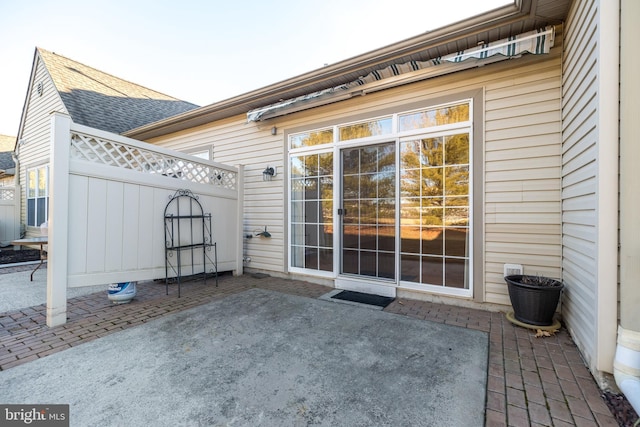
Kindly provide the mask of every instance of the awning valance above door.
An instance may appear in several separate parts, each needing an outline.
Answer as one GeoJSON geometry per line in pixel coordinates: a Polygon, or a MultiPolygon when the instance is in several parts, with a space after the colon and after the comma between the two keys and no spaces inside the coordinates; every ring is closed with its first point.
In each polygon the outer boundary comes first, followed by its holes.
{"type": "Polygon", "coordinates": [[[425,61],[412,61],[398,64],[394,64],[372,72],[354,81],[342,85],[311,93],[256,109],[247,112],[247,121],[252,122],[264,120],[331,103],[372,92],[437,76],[450,73],[528,54],[547,54],[553,46],[554,40],[554,28],[550,26],[545,28],[528,32],[444,56],[438,57],[425,61]]]}

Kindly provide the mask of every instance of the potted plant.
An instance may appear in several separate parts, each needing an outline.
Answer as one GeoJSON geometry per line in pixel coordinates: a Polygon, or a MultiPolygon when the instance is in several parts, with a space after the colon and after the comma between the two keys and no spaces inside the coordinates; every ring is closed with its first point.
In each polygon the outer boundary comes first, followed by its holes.
{"type": "Polygon", "coordinates": [[[549,326],[553,324],[553,317],[557,307],[564,285],[561,281],[543,276],[521,275],[510,275],[505,277],[508,287],[509,296],[514,310],[513,314],[516,320],[526,324],[538,326],[549,326]]]}

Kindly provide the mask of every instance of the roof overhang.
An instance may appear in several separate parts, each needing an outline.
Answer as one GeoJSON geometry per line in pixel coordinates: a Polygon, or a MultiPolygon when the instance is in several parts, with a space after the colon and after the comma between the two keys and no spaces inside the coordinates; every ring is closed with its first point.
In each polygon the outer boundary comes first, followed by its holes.
{"type": "Polygon", "coordinates": [[[565,20],[572,0],[515,0],[513,4],[498,8],[473,17],[381,48],[262,88],[125,132],[123,135],[142,140],[146,140],[234,116],[245,114],[250,110],[257,109],[287,99],[294,98],[347,83],[380,68],[399,62],[420,61],[464,50],[483,42],[488,43],[549,25],[561,24],[565,20]]]}

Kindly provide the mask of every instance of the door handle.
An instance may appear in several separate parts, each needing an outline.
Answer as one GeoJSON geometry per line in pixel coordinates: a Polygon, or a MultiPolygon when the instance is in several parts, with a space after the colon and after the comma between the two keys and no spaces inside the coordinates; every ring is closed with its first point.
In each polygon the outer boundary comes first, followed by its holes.
{"type": "Polygon", "coordinates": [[[339,208],[338,211],[338,215],[342,215],[346,216],[347,214],[347,210],[342,208],[339,208]]]}

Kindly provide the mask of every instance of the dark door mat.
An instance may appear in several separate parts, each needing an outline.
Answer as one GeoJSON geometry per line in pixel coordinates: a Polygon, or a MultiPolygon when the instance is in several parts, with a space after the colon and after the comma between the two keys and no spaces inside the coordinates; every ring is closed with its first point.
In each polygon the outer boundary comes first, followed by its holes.
{"type": "Polygon", "coordinates": [[[377,306],[383,308],[387,306],[396,299],[395,298],[376,295],[351,291],[343,291],[339,293],[331,297],[331,298],[377,306]]]}

